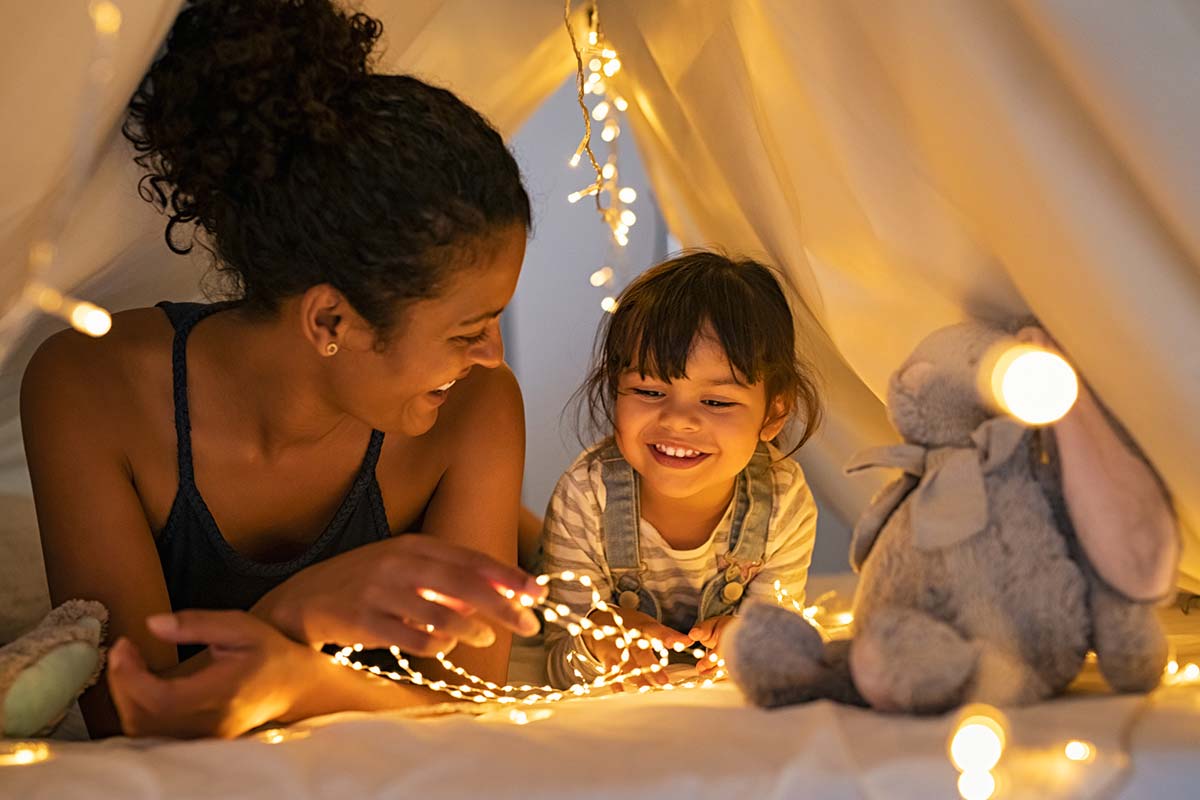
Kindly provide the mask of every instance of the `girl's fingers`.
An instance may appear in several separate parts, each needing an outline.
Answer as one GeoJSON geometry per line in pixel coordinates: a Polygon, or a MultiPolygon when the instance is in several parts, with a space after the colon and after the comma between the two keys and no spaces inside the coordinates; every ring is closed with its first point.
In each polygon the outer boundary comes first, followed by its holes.
{"type": "Polygon", "coordinates": [[[689,633],[690,637],[705,646],[710,647],[715,636],[718,617],[711,617],[695,625],[689,633]]]}

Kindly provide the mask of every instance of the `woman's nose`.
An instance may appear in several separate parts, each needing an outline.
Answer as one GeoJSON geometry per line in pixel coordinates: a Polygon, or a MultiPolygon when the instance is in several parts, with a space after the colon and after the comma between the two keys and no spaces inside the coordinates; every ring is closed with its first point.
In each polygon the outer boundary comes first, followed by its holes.
{"type": "Polygon", "coordinates": [[[500,366],[504,359],[504,348],[500,326],[498,320],[492,323],[495,327],[487,336],[470,350],[469,354],[473,362],[485,368],[494,368],[500,366]]]}

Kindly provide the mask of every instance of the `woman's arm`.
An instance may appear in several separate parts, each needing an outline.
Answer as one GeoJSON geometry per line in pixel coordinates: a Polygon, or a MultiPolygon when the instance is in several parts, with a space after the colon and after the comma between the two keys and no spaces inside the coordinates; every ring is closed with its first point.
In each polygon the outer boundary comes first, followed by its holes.
{"type": "MultiPolygon", "coordinates": [[[[148,615],[171,610],[152,534],[143,513],[120,440],[121,429],[112,419],[112,410],[122,408],[122,400],[113,389],[115,377],[92,343],[72,331],[51,337],[40,347],[27,368],[21,388],[21,420],[51,598],[54,605],[75,597],[97,600],[108,606],[110,637],[125,636],[137,645],[151,669],[164,670],[177,664],[176,648],[150,635],[143,622],[148,615]]],[[[99,681],[81,697],[81,706],[93,737],[120,733],[119,724],[104,681],[99,681]]]]}
{"type": "MultiPolygon", "coordinates": [[[[524,463],[525,433],[523,404],[518,383],[506,365],[493,369],[476,369],[470,378],[469,394],[456,398],[461,413],[455,416],[448,438],[453,448],[452,458],[426,510],[423,531],[436,539],[475,550],[506,564],[516,565],[518,520],[524,463]]],[[[455,664],[478,676],[503,684],[506,680],[512,635],[497,629],[495,642],[489,647],[455,649],[452,658],[455,664]]],[[[426,669],[442,672],[435,662],[426,669]]]]}

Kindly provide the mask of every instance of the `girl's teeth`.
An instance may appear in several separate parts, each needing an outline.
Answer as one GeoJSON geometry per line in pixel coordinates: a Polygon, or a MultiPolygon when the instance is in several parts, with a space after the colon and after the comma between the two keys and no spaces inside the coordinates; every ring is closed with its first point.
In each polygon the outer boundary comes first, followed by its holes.
{"type": "Polygon", "coordinates": [[[452,387],[456,382],[456,380],[452,380],[438,387],[435,391],[445,391],[452,387]]]}
{"type": "Polygon", "coordinates": [[[687,457],[694,457],[702,454],[698,451],[681,448],[677,448],[669,446],[655,445],[657,450],[672,457],[682,458],[687,457]]]}

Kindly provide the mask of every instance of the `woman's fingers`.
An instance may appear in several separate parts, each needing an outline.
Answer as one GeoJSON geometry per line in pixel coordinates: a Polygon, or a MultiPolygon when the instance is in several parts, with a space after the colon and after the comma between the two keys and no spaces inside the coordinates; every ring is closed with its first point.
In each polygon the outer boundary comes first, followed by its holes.
{"type": "Polygon", "coordinates": [[[146,618],[146,626],[157,638],[179,644],[205,644],[215,651],[243,649],[257,645],[262,639],[264,623],[241,611],[184,610],[171,614],[157,614],[146,618]]]}
{"type": "MultiPolygon", "coordinates": [[[[534,635],[540,627],[537,617],[528,607],[497,592],[490,582],[470,571],[465,571],[449,563],[434,560],[427,563],[417,578],[417,594],[425,599],[457,610],[461,613],[475,613],[486,620],[526,636],[534,635]]],[[[531,595],[527,602],[530,607],[533,603],[531,595]]]]}
{"type": "Polygon", "coordinates": [[[497,638],[493,629],[474,615],[465,616],[444,604],[420,598],[414,596],[404,610],[403,616],[414,623],[414,627],[429,633],[451,638],[473,647],[487,647],[493,644],[497,638]]]}
{"type": "Polygon", "coordinates": [[[430,559],[445,562],[458,570],[469,569],[479,574],[498,592],[508,588],[519,596],[523,594],[539,599],[545,596],[547,588],[537,584],[535,578],[516,567],[504,564],[483,553],[461,546],[423,535],[408,535],[402,539],[412,552],[420,554],[430,559]]]}

